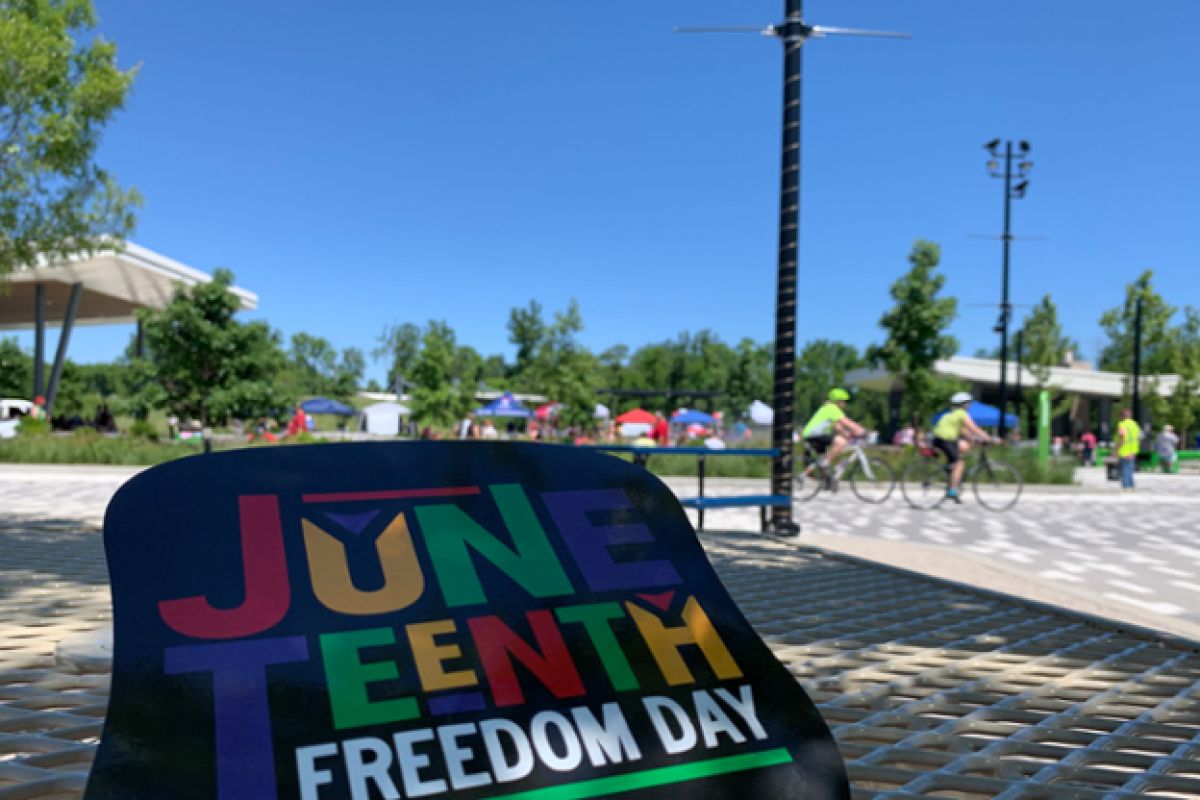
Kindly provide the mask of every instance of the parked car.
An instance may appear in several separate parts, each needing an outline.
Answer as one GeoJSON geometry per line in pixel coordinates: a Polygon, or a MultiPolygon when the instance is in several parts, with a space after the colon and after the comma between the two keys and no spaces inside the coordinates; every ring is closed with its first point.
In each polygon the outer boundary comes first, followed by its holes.
{"type": "Polygon", "coordinates": [[[29,401],[18,399],[6,398],[0,400],[0,439],[16,437],[17,429],[20,419],[31,412],[34,405],[29,401]]]}

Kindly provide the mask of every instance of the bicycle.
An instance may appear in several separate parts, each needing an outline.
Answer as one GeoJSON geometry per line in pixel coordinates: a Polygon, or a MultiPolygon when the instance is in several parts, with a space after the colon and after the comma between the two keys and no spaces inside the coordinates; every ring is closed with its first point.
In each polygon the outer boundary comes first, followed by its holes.
{"type": "MultiPolygon", "coordinates": [[[[986,509],[999,512],[1010,509],[1018,500],[1023,488],[1023,480],[1019,471],[1009,463],[987,455],[989,443],[981,443],[978,456],[965,467],[960,488],[970,482],[975,499],[986,509]]],[[[930,445],[920,447],[920,457],[905,468],[901,480],[901,491],[908,503],[915,508],[929,510],[940,506],[948,497],[951,464],[941,462],[936,451],[930,445]]]]}
{"type": "Polygon", "coordinates": [[[847,479],[856,497],[867,503],[876,504],[886,501],[895,489],[896,481],[894,471],[888,463],[877,457],[868,455],[860,439],[855,439],[839,457],[836,463],[823,464],[819,456],[808,443],[804,443],[804,468],[799,474],[794,495],[801,501],[812,500],[822,489],[835,493],[840,480],[847,479]]]}

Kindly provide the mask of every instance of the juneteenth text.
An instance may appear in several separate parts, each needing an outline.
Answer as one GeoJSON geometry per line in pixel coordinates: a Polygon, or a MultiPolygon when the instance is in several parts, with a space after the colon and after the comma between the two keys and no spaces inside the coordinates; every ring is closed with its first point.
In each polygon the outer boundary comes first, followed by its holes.
{"type": "Polygon", "coordinates": [[[670,558],[617,559],[613,553],[632,546],[655,553],[652,531],[627,517],[634,504],[621,490],[543,492],[537,495],[571,558],[577,587],[522,486],[502,483],[486,488],[508,536],[501,537],[483,527],[454,497],[484,494],[475,487],[425,491],[391,516],[373,542],[382,582],[377,588],[361,589],[342,540],[326,531],[317,514],[302,514],[294,540],[286,536],[276,495],[246,495],[238,497],[244,600],[234,608],[216,607],[202,594],[159,601],[158,616],[174,633],[203,642],[166,647],[162,670],[168,675],[211,674],[219,797],[275,797],[269,678],[293,665],[320,658],[333,726],[345,736],[297,748],[295,762],[304,798],[315,798],[333,776],[326,763],[337,758],[354,797],[367,797],[368,782],[386,797],[414,797],[521,779],[537,764],[554,771],[640,760],[643,747],[628,731],[627,712],[642,715],[667,754],[697,746],[764,738],[749,685],[692,691],[688,709],[672,698],[649,693],[616,703],[586,704],[589,693],[615,697],[656,686],[685,687],[698,683],[692,667],[701,663],[716,681],[734,682],[744,674],[696,596],[676,589],[685,583],[670,558]],[[299,551],[301,541],[313,598],[340,619],[362,617],[362,626],[309,635],[270,635],[289,615],[297,588],[289,576],[288,553],[299,551]],[[495,582],[482,579],[479,564],[505,579],[504,593],[536,599],[538,607],[506,619],[488,611],[495,582]],[[530,678],[556,702],[582,698],[584,704],[537,713],[523,726],[498,713],[525,705],[530,678]],[[423,719],[476,712],[475,722],[442,725],[420,724],[423,719]],[[650,653],[656,674],[639,673],[629,648],[650,653]],[[391,739],[352,733],[363,726],[395,726],[391,739]],[[396,615],[421,603],[419,619],[399,625],[396,615]],[[596,673],[580,672],[582,652],[601,666],[596,673]],[[432,574],[427,577],[413,532],[413,520],[432,574]],[[620,524],[595,524],[605,514],[626,516],[620,524]],[[430,582],[440,594],[440,603],[430,612],[430,582]],[[570,602],[583,591],[593,602],[570,602]]]}

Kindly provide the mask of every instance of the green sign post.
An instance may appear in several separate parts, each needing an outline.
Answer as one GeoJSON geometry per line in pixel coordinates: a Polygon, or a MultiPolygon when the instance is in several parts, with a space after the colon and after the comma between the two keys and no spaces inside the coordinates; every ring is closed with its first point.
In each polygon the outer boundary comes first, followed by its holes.
{"type": "Polygon", "coordinates": [[[1048,391],[1043,390],[1039,393],[1038,400],[1038,453],[1039,463],[1044,467],[1048,462],[1050,443],[1050,424],[1051,418],[1050,399],[1048,391]]]}

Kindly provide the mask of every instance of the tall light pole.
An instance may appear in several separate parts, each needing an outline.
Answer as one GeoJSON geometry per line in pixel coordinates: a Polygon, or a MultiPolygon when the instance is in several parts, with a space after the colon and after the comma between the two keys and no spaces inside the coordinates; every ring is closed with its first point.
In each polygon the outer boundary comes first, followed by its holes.
{"type": "Polygon", "coordinates": [[[995,139],[984,145],[992,157],[987,164],[989,175],[1004,180],[1004,216],[1002,270],[1002,293],[1000,317],[995,329],[1001,335],[1001,361],[999,381],[999,434],[1002,439],[1007,432],[1006,417],[1007,391],[1008,331],[1011,314],[1011,305],[1009,299],[1009,276],[1011,232],[1011,200],[1023,197],[1030,181],[1026,177],[1033,165],[1028,159],[1030,148],[1028,141],[1020,140],[1017,146],[1021,160],[1017,165],[1014,173],[1012,141],[1004,141],[1003,162],[1003,172],[999,168],[1001,139],[995,139]],[[1019,181],[1014,185],[1014,178],[1019,181]]]}
{"type": "MultiPolygon", "coordinates": [[[[782,144],[774,352],[772,445],[777,454],[773,457],[771,489],[773,495],[791,498],[793,493],[793,470],[797,294],[801,152],[802,49],[807,39],[835,35],[910,38],[908,34],[810,25],[805,22],[802,12],[803,0],[786,0],[785,21],[764,28],[753,26],[678,28],[676,32],[693,33],[752,32],[780,39],[784,48],[782,144]]],[[[771,508],[771,529],[778,534],[793,535],[799,530],[792,516],[792,505],[771,508]]]]}

